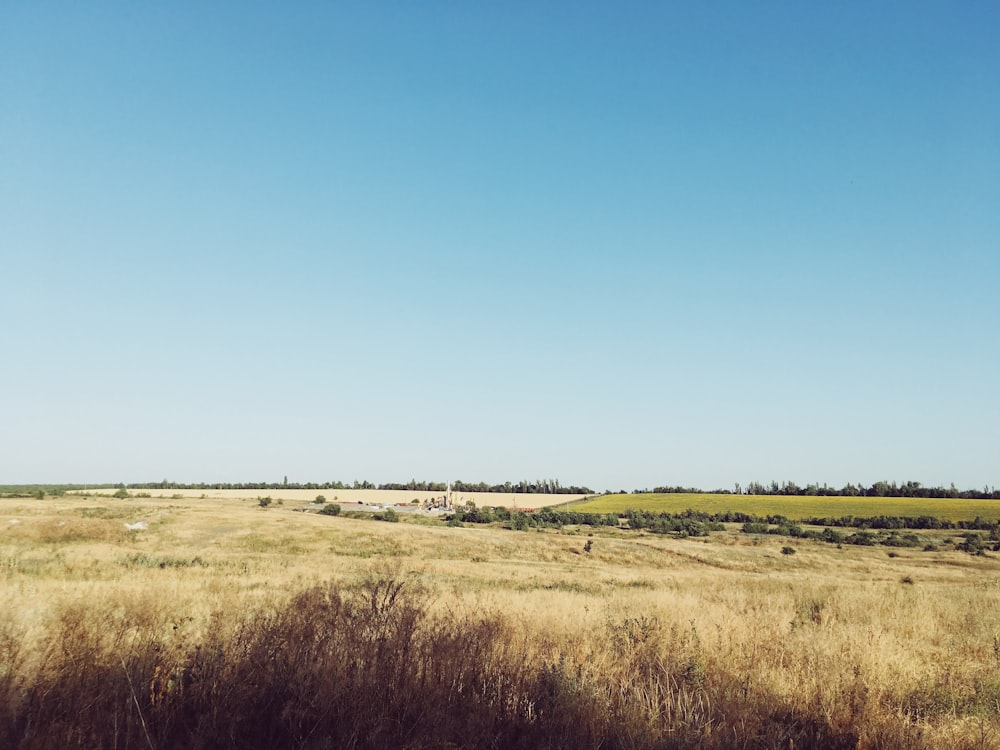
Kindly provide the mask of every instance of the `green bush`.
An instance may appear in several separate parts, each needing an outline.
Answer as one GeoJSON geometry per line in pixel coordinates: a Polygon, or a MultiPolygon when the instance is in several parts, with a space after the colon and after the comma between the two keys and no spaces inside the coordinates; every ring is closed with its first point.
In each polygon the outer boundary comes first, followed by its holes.
{"type": "Polygon", "coordinates": [[[844,541],[844,534],[833,529],[829,528],[825,528],[820,536],[824,541],[836,544],[842,544],[844,541]]]}
{"type": "Polygon", "coordinates": [[[340,514],[341,510],[341,505],[334,503],[324,506],[319,512],[320,515],[336,516],[340,514]]]}
{"type": "Polygon", "coordinates": [[[872,532],[864,530],[860,530],[848,536],[844,539],[845,543],[861,546],[874,546],[876,543],[876,535],[872,532]]]}
{"type": "Polygon", "coordinates": [[[984,540],[982,535],[971,532],[967,532],[962,535],[963,541],[955,545],[956,550],[963,551],[982,556],[984,553],[984,540]]]}
{"type": "Polygon", "coordinates": [[[316,504],[320,504],[321,505],[326,503],[326,497],[321,494],[316,496],[315,501],[316,504]]]}

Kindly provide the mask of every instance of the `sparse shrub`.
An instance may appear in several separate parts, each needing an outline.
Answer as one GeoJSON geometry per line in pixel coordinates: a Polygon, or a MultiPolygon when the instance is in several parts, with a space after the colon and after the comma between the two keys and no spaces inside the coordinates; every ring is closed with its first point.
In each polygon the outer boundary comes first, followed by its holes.
{"type": "Polygon", "coordinates": [[[915,547],[920,546],[920,539],[916,535],[911,533],[901,535],[897,532],[893,531],[881,542],[883,545],[893,547],[915,547]]]}
{"type": "Polygon", "coordinates": [[[130,495],[127,489],[123,487],[121,487],[111,496],[118,499],[126,499],[130,497],[130,495]]]}
{"type": "Polygon", "coordinates": [[[815,598],[809,598],[799,602],[796,610],[795,617],[791,623],[792,630],[809,624],[820,625],[823,621],[823,614],[826,604],[823,600],[815,598]]]}
{"type": "Polygon", "coordinates": [[[909,585],[915,584],[913,579],[910,575],[906,575],[901,579],[901,583],[909,585]]]}
{"type": "Polygon", "coordinates": [[[781,554],[786,555],[792,555],[796,553],[796,551],[793,547],[789,546],[783,546],[781,549],[781,554]]]}
{"type": "Polygon", "coordinates": [[[593,541],[592,539],[588,539],[583,548],[584,553],[590,553],[592,549],[593,545],[593,541]]]}
{"type": "Polygon", "coordinates": [[[838,545],[842,544],[844,540],[844,536],[842,533],[830,528],[824,528],[821,537],[824,541],[838,545]]]}
{"type": "Polygon", "coordinates": [[[480,508],[473,506],[466,506],[465,510],[457,510],[456,513],[460,514],[462,522],[471,523],[476,523],[485,524],[494,522],[497,518],[488,507],[480,508]]]}
{"type": "Polygon", "coordinates": [[[382,515],[381,521],[382,520],[389,522],[399,522],[399,514],[391,507],[386,509],[382,515]]]}
{"type": "Polygon", "coordinates": [[[848,536],[844,539],[845,543],[861,546],[874,546],[876,543],[876,534],[873,532],[865,530],[860,530],[848,536]]]}
{"type": "Polygon", "coordinates": [[[258,504],[261,508],[265,508],[269,507],[272,503],[272,497],[262,497],[258,499],[258,504]]]}
{"type": "Polygon", "coordinates": [[[208,567],[208,563],[200,557],[188,558],[180,558],[168,556],[151,556],[144,553],[136,553],[123,558],[119,561],[121,565],[127,568],[158,568],[162,569],[171,568],[208,567]]]}
{"type": "Polygon", "coordinates": [[[965,551],[975,555],[984,556],[984,539],[982,535],[974,532],[967,532],[962,535],[963,541],[955,545],[956,550],[965,551]]]}

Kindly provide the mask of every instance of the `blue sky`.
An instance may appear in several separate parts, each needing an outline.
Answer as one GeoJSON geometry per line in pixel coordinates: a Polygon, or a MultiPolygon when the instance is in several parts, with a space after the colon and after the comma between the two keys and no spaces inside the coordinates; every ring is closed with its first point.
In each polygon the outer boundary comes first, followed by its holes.
{"type": "Polygon", "coordinates": [[[164,4],[5,3],[0,10],[0,294],[0,482],[194,481],[509,480],[545,477],[601,489],[677,484],[716,488],[754,480],[843,483],[896,479],[974,488],[997,483],[1000,464],[1000,47],[1000,11],[993,3],[749,3],[675,4],[506,3],[492,9],[457,3],[176,3],[164,4]]]}

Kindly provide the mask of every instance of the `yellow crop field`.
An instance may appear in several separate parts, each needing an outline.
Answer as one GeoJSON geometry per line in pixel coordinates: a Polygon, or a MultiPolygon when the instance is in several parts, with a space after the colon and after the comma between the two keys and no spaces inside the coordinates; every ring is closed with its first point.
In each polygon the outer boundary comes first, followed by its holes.
{"type": "Polygon", "coordinates": [[[1000,559],[949,550],[892,550],[725,532],[685,539],[609,527],[511,530],[494,525],[450,527],[440,520],[402,514],[398,523],[298,512],[299,503],[260,505],[253,500],[67,497],[0,500],[0,746],[15,748],[335,747],[562,748],[961,748],[1000,747],[1000,559]]]}
{"type": "Polygon", "coordinates": [[[843,497],[759,495],[695,494],[679,493],[663,494],[620,494],[603,496],[570,504],[567,509],[581,512],[602,513],[620,513],[630,509],[660,512],[678,513],[689,509],[711,513],[734,511],[761,516],[782,515],[793,520],[815,517],[839,518],[843,516],[868,517],[881,515],[914,517],[929,516],[951,521],[972,520],[978,517],[994,522],[1000,520],[1000,501],[938,498],[843,497]]]}

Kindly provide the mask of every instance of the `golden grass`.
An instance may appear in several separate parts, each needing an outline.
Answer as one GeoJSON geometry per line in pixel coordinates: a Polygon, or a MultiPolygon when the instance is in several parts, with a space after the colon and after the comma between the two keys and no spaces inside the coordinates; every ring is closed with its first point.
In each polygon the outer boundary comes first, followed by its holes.
{"type": "MultiPolygon", "coordinates": [[[[408,505],[415,499],[421,502],[439,499],[447,493],[439,491],[350,489],[303,489],[274,488],[270,489],[141,489],[129,490],[130,495],[141,498],[181,499],[250,500],[265,497],[303,504],[310,503],[320,494],[328,501],[351,504],[408,505]]],[[[527,509],[535,509],[557,505],[582,499],[585,495],[560,494],[461,492],[454,491],[451,500],[456,505],[463,505],[470,501],[480,507],[499,507],[527,509]]],[[[119,489],[112,487],[70,491],[75,495],[85,495],[100,498],[111,498],[119,489]]]]}
{"type": "MultiPolygon", "coordinates": [[[[580,725],[611,747],[754,747],[823,746],[898,747],[1000,747],[1000,560],[957,552],[901,551],[891,559],[883,548],[836,548],[829,544],[719,532],[708,539],[682,539],[602,528],[515,532],[494,527],[456,528],[410,522],[392,523],[293,512],[291,504],[262,509],[250,500],[104,499],[68,496],[59,499],[2,501],[0,507],[0,703],[31,706],[31,684],[45,684],[50,672],[63,682],[83,657],[71,650],[74,642],[84,643],[98,665],[116,649],[150,656],[129,666],[146,681],[137,688],[146,710],[155,714],[164,664],[193,665],[192,648],[241,641],[251,623],[288,611],[288,597],[320,586],[355,591],[374,575],[420,589],[422,617],[446,630],[493,633],[479,646],[518,670],[505,678],[533,697],[503,721],[553,729],[534,689],[560,696],[566,716],[595,700],[587,715],[612,717],[607,725],[580,725]],[[127,531],[125,523],[147,522],[148,530],[127,531]],[[797,548],[794,556],[779,553],[786,543],[797,548]]],[[[63,746],[89,746],[71,731],[85,709],[53,720],[63,746]]],[[[573,727],[562,726],[545,742],[564,748],[579,740],[573,727]]],[[[121,746],[148,747],[140,725],[133,724],[121,746]]],[[[7,744],[32,735],[15,717],[9,720],[7,744]]],[[[454,727],[450,746],[478,746],[454,727]]],[[[182,730],[164,719],[158,741],[182,730]]],[[[357,748],[379,744],[354,738],[357,748]]]]}
{"type": "Polygon", "coordinates": [[[911,517],[930,516],[949,521],[972,520],[978,517],[994,522],[1000,520],[1000,502],[992,500],[933,498],[926,499],[908,498],[794,496],[771,496],[679,493],[661,494],[641,494],[609,495],[571,503],[566,510],[594,513],[621,513],[630,509],[657,512],[679,513],[689,509],[713,514],[734,511],[760,516],[781,515],[793,520],[808,518],[839,518],[843,516],[868,517],[884,515],[911,517]]]}

